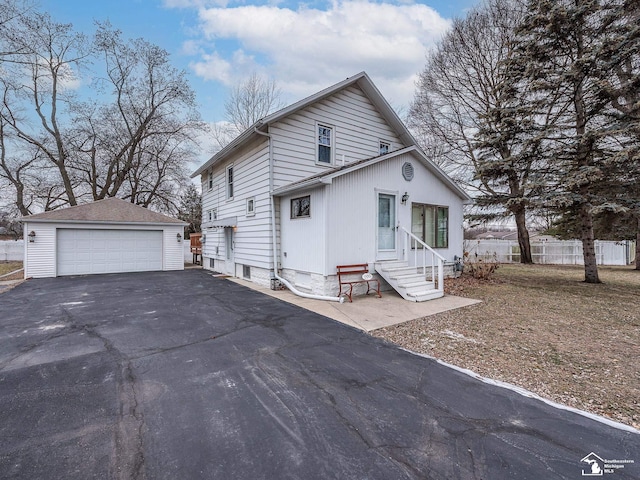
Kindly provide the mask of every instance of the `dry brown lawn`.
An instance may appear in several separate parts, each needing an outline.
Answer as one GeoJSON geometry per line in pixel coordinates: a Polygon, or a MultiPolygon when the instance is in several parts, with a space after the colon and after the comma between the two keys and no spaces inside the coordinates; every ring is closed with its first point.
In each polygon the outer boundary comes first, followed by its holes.
{"type": "Polygon", "coordinates": [[[603,285],[584,284],[582,267],[502,265],[490,281],[478,281],[467,275],[447,281],[447,293],[484,300],[481,304],[416,320],[399,325],[378,330],[374,334],[411,350],[429,355],[487,377],[518,385],[554,401],[604,416],[640,429],[640,272],[628,267],[600,267],[599,272],[603,285]]]}
{"type": "MultiPolygon", "coordinates": [[[[4,262],[0,261],[0,276],[10,273],[14,271],[22,268],[22,262],[18,262],[14,261],[4,262]]],[[[7,277],[2,278],[1,280],[6,280],[21,279],[24,273],[20,272],[15,275],[7,277]],[[18,278],[13,277],[15,276],[18,278]]]]}

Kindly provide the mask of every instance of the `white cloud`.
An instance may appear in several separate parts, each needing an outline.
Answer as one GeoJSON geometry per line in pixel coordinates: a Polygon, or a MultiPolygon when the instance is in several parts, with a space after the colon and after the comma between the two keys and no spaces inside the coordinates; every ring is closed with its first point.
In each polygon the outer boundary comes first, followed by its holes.
{"type": "MultiPolygon", "coordinates": [[[[367,71],[387,98],[394,104],[406,104],[413,97],[415,76],[424,66],[426,53],[448,28],[450,24],[431,8],[421,4],[374,3],[366,0],[347,0],[330,2],[327,11],[301,6],[296,10],[274,6],[241,6],[230,8],[201,8],[199,12],[202,35],[216,46],[213,52],[202,55],[202,60],[192,64],[196,74],[206,79],[215,79],[227,85],[235,83],[252,70],[266,70],[279,84],[288,96],[295,100],[363,70],[367,71]],[[225,51],[224,45],[234,43],[233,51],[225,51]]],[[[170,0],[185,2],[189,0],[170,0]]]]}

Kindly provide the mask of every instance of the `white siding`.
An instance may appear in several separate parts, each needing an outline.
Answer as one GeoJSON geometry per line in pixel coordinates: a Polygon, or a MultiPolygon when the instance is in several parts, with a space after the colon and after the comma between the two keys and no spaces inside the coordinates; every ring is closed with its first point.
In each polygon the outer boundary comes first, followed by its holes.
{"type": "Polygon", "coordinates": [[[28,233],[32,231],[36,233],[33,244],[26,240],[25,247],[25,251],[24,272],[25,278],[33,278],[52,277],[56,276],[56,225],[24,222],[24,238],[28,239],[28,233]]]}
{"type": "Polygon", "coordinates": [[[282,197],[280,204],[282,214],[281,229],[282,235],[280,256],[282,269],[293,269],[304,272],[323,274],[326,254],[325,234],[326,230],[326,222],[325,191],[321,188],[291,196],[282,197]],[[291,199],[310,194],[310,217],[304,218],[291,219],[291,199]]]}
{"type": "Polygon", "coordinates": [[[184,270],[184,260],[183,245],[185,242],[184,238],[179,242],[177,242],[177,233],[184,237],[184,228],[181,226],[171,227],[173,226],[167,226],[163,228],[163,270],[167,271],[172,270],[184,270]]]}
{"type": "Polygon", "coordinates": [[[316,123],[320,122],[334,128],[334,156],[336,164],[341,165],[343,154],[346,163],[379,156],[379,141],[383,140],[391,143],[391,150],[397,150],[403,146],[396,134],[387,124],[361,90],[354,85],[285,118],[270,127],[273,140],[275,165],[274,170],[274,181],[275,189],[326,170],[327,166],[316,164],[316,123]]]}
{"type": "MultiPolygon", "coordinates": [[[[214,258],[221,266],[226,256],[224,234],[224,228],[207,228],[209,210],[217,209],[217,219],[237,217],[237,225],[234,235],[235,247],[234,256],[236,264],[248,265],[268,269],[272,269],[271,248],[269,177],[268,152],[268,140],[264,138],[247,146],[236,154],[234,160],[215,166],[213,172],[214,178],[213,187],[210,191],[207,184],[208,172],[204,172],[201,178],[203,189],[203,228],[206,233],[206,240],[203,247],[204,267],[209,268],[209,258],[214,258]],[[226,169],[233,162],[234,180],[234,199],[226,199],[226,169]],[[247,216],[246,211],[246,200],[250,197],[255,198],[255,214],[247,216]]],[[[215,270],[221,271],[216,264],[215,270]]]]}
{"type": "MultiPolygon", "coordinates": [[[[397,219],[400,225],[410,231],[411,223],[411,203],[431,204],[449,207],[449,248],[435,249],[448,261],[453,261],[454,255],[462,255],[463,247],[463,217],[462,200],[451,190],[431,173],[416,159],[411,155],[404,155],[393,159],[373,165],[334,179],[332,184],[326,187],[327,195],[328,228],[327,232],[327,261],[325,265],[325,274],[335,274],[335,265],[358,263],[373,263],[376,259],[376,230],[377,226],[376,209],[377,202],[376,189],[397,194],[397,219]],[[407,181],[402,177],[401,166],[406,161],[410,161],[415,168],[415,176],[411,181],[407,181]],[[406,205],[400,204],[400,197],[406,192],[410,195],[406,205]]],[[[402,259],[403,251],[403,238],[397,234],[398,256],[402,259]]]]}
{"type": "Polygon", "coordinates": [[[118,229],[135,230],[163,230],[163,270],[182,270],[184,266],[182,244],[177,242],[177,233],[183,234],[183,226],[137,224],[133,225],[103,224],[54,223],[24,222],[25,239],[30,231],[36,232],[35,242],[31,243],[27,240],[25,244],[24,272],[25,278],[40,278],[57,276],[57,229],[81,229],[104,230],[118,229]]]}

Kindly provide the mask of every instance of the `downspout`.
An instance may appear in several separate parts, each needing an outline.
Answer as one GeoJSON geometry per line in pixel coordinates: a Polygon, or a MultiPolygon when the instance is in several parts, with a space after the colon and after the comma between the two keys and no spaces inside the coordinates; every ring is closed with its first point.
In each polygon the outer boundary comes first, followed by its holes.
{"type": "Polygon", "coordinates": [[[319,300],[334,301],[343,303],[345,298],[339,297],[327,296],[311,294],[299,291],[290,282],[278,275],[278,265],[277,236],[275,206],[275,196],[273,195],[274,185],[273,149],[272,142],[272,138],[270,134],[259,130],[256,126],[253,132],[268,138],[269,149],[268,153],[269,171],[269,185],[270,207],[272,243],[273,264],[274,268],[273,271],[274,277],[286,286],[291,292],[300,297],[319,300]]]}

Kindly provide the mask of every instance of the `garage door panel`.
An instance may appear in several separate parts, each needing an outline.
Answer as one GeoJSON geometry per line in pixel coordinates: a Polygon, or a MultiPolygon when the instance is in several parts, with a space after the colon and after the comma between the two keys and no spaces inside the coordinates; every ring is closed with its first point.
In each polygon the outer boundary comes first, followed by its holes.
{"type": "Polygon", "coordinates": [[[149,271],[162,270],[162,231],[128,230],[68,229],[58,229],[57,234],[57,272],[58,276],[86,274],[113,273],[136,271],[149,271]]]}

